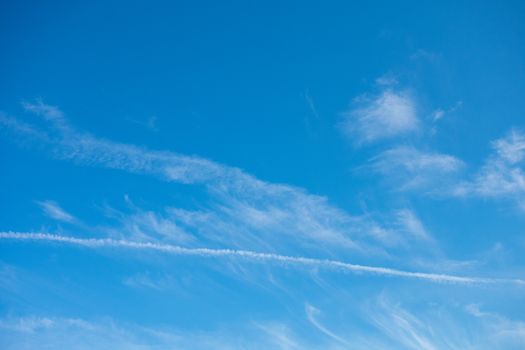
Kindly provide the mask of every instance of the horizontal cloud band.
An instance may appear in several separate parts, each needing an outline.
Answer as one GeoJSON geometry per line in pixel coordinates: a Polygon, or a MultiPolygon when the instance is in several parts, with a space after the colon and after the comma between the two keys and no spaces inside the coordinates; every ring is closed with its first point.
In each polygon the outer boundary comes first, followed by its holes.
{"type": "Polygon", "coordinates": [[[80,238],[43,233],[0,232],[0,239],[25,240],[56,242],[92,248],[99,248],[110,247],[157,251],[175,255],[207,257],[234,257],[247,259],[257,262],[277,262],[289,265],[298,265],[329,269],[344,272],[365,273],[386,276],[392,276],[424,280],[443,283],[478,284],[511,283],[509,284],[525,285],[525,280],[517,279],[500,279],[458,276],[452,275],[406,271],[389,268],[352,264],[334,260],[289,256],[270,253],[265,253],[243,250],[199,248],[189,248],[173,245],[148,242],[137,242],[125,240],[87,238],[80,238]]]}

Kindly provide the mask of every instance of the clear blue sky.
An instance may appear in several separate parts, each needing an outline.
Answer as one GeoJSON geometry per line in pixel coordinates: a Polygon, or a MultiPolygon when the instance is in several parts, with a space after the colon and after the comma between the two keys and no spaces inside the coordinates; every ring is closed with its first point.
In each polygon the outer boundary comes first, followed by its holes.
{"type": "Polygon", "coordinates": [[[143,2],[138,1],[44,2],[2,1],[0,13],[0,348],[14,349],[525,349],[525,4],[520,1],[263,1],[199,1],[143,2]]]}

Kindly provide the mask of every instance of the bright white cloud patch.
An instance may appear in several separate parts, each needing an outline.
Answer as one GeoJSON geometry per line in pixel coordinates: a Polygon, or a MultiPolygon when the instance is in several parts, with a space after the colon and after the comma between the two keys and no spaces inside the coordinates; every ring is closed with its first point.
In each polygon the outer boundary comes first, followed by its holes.
{"type": "Polygon", "coordinates": [[[419,123],[416,110],[416,105],[413,99],[408,92],[388,89],[377,96],[371,98],[367,96],[363,96],[356,99],[357,106],[344,114],[345,119],[342,125],[344,131],[347,135],[355,140],[357,144],[364,144],[416,131],[419,127],[419,123]]]}

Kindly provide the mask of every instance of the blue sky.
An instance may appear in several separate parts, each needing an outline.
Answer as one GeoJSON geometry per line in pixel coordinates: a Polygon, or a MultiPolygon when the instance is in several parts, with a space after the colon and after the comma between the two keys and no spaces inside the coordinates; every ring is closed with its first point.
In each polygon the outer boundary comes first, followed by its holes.
{"type": "Polygon", "coordinates": [[[525,349],[525,35],[525,5],[518,1],[245,2],[43,2],[7,1],[0,3],[0,346],[6,349],[525,349]]]}

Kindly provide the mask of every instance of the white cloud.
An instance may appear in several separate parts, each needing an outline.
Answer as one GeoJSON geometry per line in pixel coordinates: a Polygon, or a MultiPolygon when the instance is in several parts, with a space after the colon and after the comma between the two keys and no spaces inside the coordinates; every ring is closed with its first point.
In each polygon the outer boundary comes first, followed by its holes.
{"type": "Polygon", "coordinates": [[[37,99],[34,103],[26,102],[22,103],[25,110],[29,111],[42,116],[50,120],[63,122],[64,116],[62,112],[58,107],[45,104],[43,102],[41,99],[37,99]]]}
{"type": "Polygon", "coordinates": [[[491,143],[493,151],[487,158],[482,166],[474,174],[470,180],[466,180],[462,171],[466,167],[463,161],[451,155],[438,153],[423,152],[413,147],[403,146],[395,147],[382,152],[371,159],[369,165],[361,169],[369,169],[381,175],[399,191],[413,191],[438,196],[501,198],[509,199],[515,202],[519,209],[525,208],[525,170],[523,166],[525,162],[525,134],[517,129],[513,129],[504,137],[496,140],[491,143]]]}
{"type": "Polygon", "coordinates": [[[525,135],[520,131],[516,129],[512,129],[509,133],[505,138],[499,139],[493,142],[493,146],[500,158],[506,161],[511,164],[516,164],[521,162],[525,157],[525,135]]]}
{"type": "MultiPolygon", "coordinates": [[[[205,192],[204,203],[200,202],[197,209],[166,208],[160,213],[136,209],[129,215],[119,214],[119,227],[104,227],[104,232],[114,238],[132,239],[143,242],[173,242],[189,247],[232,248],[240,250],[261,251],[293,256],[298,255],[310,255],[318,257],[341,258],[351,252],[362,257],[389,257],[391,262],[400,254],[390,255],[391,250],[405,249],[404,262],[416,252],[407,245],[420,249],[421,240],[407,240],[402,237],[403,244],[398,244],[401,234],[408,233],[406,225],[400,225],[399,214],[389,218],[385,225],[380,225],[369,215],[354,216],[332,205],[325,197],[313,195],[302,189],[287,185],[270,183],[258,179],[237,168],[227,166],[199,157],[182,155],[171,152],[152,151],[145,148],[104,140],[76,130],[70,126],[62,113],[44,105],[27,109],[40,113],[47,113],[60,121],[60,128],[52,121],[47,144],[51,149],[51,154],[62,159],[69,159],[82,164],[101,166],[141,174],[156,176],[167,181],[196,185],[205,192]]],[[[460,162],[450,156],[426,154],[405,148],[387,151],[372,162],[373,168],[386,174],[388,169],[398,167],[416,182],[404,184],[407,188],[416,187],[436,176],[433,171],[440,174],[454,172],[460,162]]],[[[97,232],[101,233],[101,227],[97,227],[97,232]]]]}
{"type": "Polygon", "coordinates": [[[233,345],[232,338],[218,332],[200,333],[181,332],[175,329],[153,328],[119,323],[111,319],[102,319],[91,321],[75,318],[27,316],[17,318],[13,317],[0,320],[0,336],[7,349],[15,350],[44,348],[51,349],[72,349],[76,350],[93,349],[137,350],[150,349],[229,349],[228,345],[233,345]]]}
{"type": "Polygon", "coordinates": [[[481,309],[479,304],[470,304],[465,307],[465,309],[468,313],[479,319],[485,326],[487,330],[486,334],[490,334],[490,342],[496,344],[506,346],[509,348],[516,348],[513,346],[525,347],[525,322],[512,320],[494,312],[489,312],[481,309]]]}
{"type": "Polygon", "coordinates": [[[79,221],[75,217],[64,210],[58,203],[54,201],[47,200],[45,201],[35,201],[39,205],[46,215],[53,219],[69,223],[74,223],[79,221]]]}
{"type": "Polygon", "coordinates": [[[245,324],[233,324],[233,322],[219,328],[202,331],[164,326],[147,326],[122,322],[111,318],[98,318],[94,320],[46,316],[27,316],[25,317],[12,317],[0,319],[0,338],[5,349],[14,350],[39,349],[43,347],[47,349],[67,349],[76,350],[99,349],[130,350],[159,350],[169,349],[192,350],[218,350],[251,349],[259,350],[274,349],[288,350],[309,349],[343,349],[329,341],[318,344],[310,342],[291,331],[287,325],[277,322],[249,322],[245,324]],[[19,325],[35,325],[31,329],[19,325]]]}
{"type": "Polygon", "coordinates": [[[7,129],[16,132],[17,134],[26,135],[32,138],[42,142],[49,142],[48,137],[45,133],[39,130],[32,125],[21,121],[16,118],[8,116],[1,112],[0,113],[0,124],[7,129]]]}
{"type": "MultiPolygon", "coordinates": [[[[23,317],[10,316],[0,319],[0,337],[5,348],[11,350],[34,349],[38,348],[82,350],[87,349],[137,349],[189,349],[193,350],[208,349],[279,349],[286,350],[309,349],[411,349],[418,350],[521,349],[525,346],[525,324],[521,321],[512,320],[496,313],[482,311],[478,305],[468,305],[464,308],[445,304],[432,304],[410,309],[398,303],[393,303],[383,296],[376,300],[363,299],[362,313],[351,314],[353,322],[339,322],[338,327],[345,329],[345,339],[319,322],[320,310],[309,304],[305,307],[307,323],[326,336],[322,339],[312,334],[311,327],[304,326],[295,319],[292,325],[283,322],[269,321],[256,321],[241,323],[230,322],[226,325],[205,330],[179,329],[171,326],[130,324],[107,317],[93,319],[56,317],[49,315],[30,315],[23,317]]],[[[327,314],[333,325],[335,318],[346,310],[343,303],[340,310],[327,314]]]]}
{"type": "Polygon", "coordinates": [[[179,246],[149,242],[139,242],[123,240],[86,238],[80,238],[42,233],[0,232],[0,239],[13,240],[26,240],[50,242],[56,242],[96,249],[105,248],[119,248],[135,250],[143,250],[183,256],[188,256],[218,258],[232,258],[245,259],[253,262],[282,264],[292,267],[294,266],[320,268],[336,271],[371,274],[373,275],[399,277],[424,280],[431,282],[444,283],[473,284],[506,284],[525,285],[525,281],[520,279],[507,279],[483,278],[432,273],[406,271],[392,268],[362,265],[347,263],[335,260],[310,258],[298,256],[291,256],[269,253],[265,253],[243,250],[199,248],[188,248],[179,246]]]}
{"type": "Polygon", "coordinates": [[[167,241],[187,244],[195,240],[194,236],[188,232],[175,221],[169,213],[159,213],[134,207],[131,214],[122,213],[112,208],[112,215],[117,217],[120,224],[118,228],[108,230],[115,231],[115,236],[120,237],[124,236],[132,238],[136,240],[145,241],[149,240],[162,241],[167,241]],[[124,231],[125,235],[122,234],[124,231]]]}
{"type": "Polygon", "coordinates": [[[452,113],[456,111],[461,107],[463,103],[462,101],[457,101],[453,106],[446,110],[439,108],[433,111],[431,115],[433,123],[434,122],[436,122],[440,120],[447,114],[448,114],[452,113]]]}
{"type": "Polygon", "coordinates": [[[42,117],[53,124],[57,128],[63,131],[67,131],[69,126],[65,117],[62,111],[56,106],[52,106],[44,103],[41,99],[37,99],[34,103],[26,102],[22,104],[24,109],[29,112],[36,114],[42,117]]]}
{"type": "Polygon", "coordinates": [[[525,198],[525,173],[522,166],[525,155],[525,136],[520,130],[512,129],[506,137],[494,141],[492,144],[494,151],[488,158],[484,164],[471,181],[466,181],[461,183],[454,188],[453,194],[459,196],[473,196],[497,198],[505,198],[514,200],[519,206],[523,205],[525,198]]]}
{"type": "MultiPolygon", "coordinates": [[[[464,319],[465,315],[454,310],[448,310],[445,305],[431,306],[426,309],[419,309],[417,313],[407,310],[399,304],[394,304],[381,295],[374,308],[368,311],[373,324],[394,344],[401,345],[403,349],[425,350],[456,349],[489,349],[493,348],[487,345],[485,335],[479,333],[477,337],[472,337],[469,331],[469,327],[464,324],[460,324],[457,320],[464,319]],[[453,315],[450,311],[455,311],[453,315]]],[[[473,332],[482,332],[483,325],[475,325],[473,332]]]]}
{"type": "Polygon", "coordinates": [[[306,348],[306,345],[301,343],[299,339],[291,332],[287,326],[282,324],[276,323],[271,323],[269,324],[259,324],[255,325],[265,334],[270,341],[272,346],[278,349],[287,350],[301,350],[306,348]]]}
{"type": "Polygon", "coordinates": [[[411,256],[416,262],[424,257],[418,257],[418,252],[413,251],[413,248],[421,252],[428,258],[430,253],[436,257],[439,253],[439,248],[432,236],[413,210],[407,208],[403,208],[392,212],[379,218],[383,222],[383,225],[372,225],[368,228],[369,234],[389,248],[387,251],[397,256],[395,252],[399,253],[402,249],[404,256],[411,256]]]}
{"type": "Polygon", "coordinates": [[[408,209],[404,209],[397,212],[398,220],[399,224],[405,229],[403,230],[416,239],[428,241],[431,240],[431,236],[427,231],[422,223],[419,219],[414,212],[408,209]]]}
{"type": "Polygon", "coordinates": [[[372,170],[384,176],[390,181],[394,182],[399,190],[408,190],[425,189],[434,191],[443,186],[448,178],[458,172],[463,166],[463,162],[454,156],[438,153],[429,153],[418,150],[412,147],[400,146],[384,151],[370,160],[370,166],[372,170]]]}
{"type": "Polygon", "coordinates": [[[14,320],[0,320],[0,329],[7,329],[16,331],[21,332],[34,332],[39,330],[53,327],[55,325],[55,321],[53,319],[45,317],[29,317],[27,318],[21,318],[14,320]]]}
{"type": "Polygon", "coordinates": [[[442,54],[423,49],[419,49],[410,55],[410,59],[416,61],[420,60],[423,61],[427,61],[431,63],[436,63],[441,59],[441,55],[442,54]]]}
{"type": "Polygon", "coordinates": [[[397,344],[401,345],[406,349],[423,349],[427,350],[448,349],[521,349],[525,344],[525,323],[508,319],[500,315],[480,310],[479,305],[470,304],[463,308],[432,304],[426,308],[420,308],[415,312],[407,310],[399,304],[394,304],[382,295],[373,307],[366,309],[368,316],[373,324],[381,331],[382,335],[388,337],[391,345],[397,344]]]}
{"type": "Polygon", "coordinates": [[[346,346],[350,346],[349,342],[333,332],[320,323],[317,319],[317,316],[321,313],[319,309],[307,303],[305,305],[305,311],[307,316],[307,320],[318,330],[322,333],[327,336],[331,339],[346,346]]]}
{"type": "Polygon", "coordinates": [[[394,86],[398,84],[398,80],[397,79],[394,75],[390,74],[386,74],[380,77],[375,80],[375,83],[380,86],[394,86]]]}
{"type": "Polygon", "coordinates": [[[122,282],[124,285],[135,288],[144,288],[151,289],[159,291],[169,289],[174,289],[176,282],[171,276],[152,276],[148,273],[139,273],[132,276],[125,278],[122,282]]]}
{"type": "Polygon", "coordinates": [[[406,349],[423,350],[437,350],[441,348],[433,337],[434,332],[431,325],[424,324],[413,315],[397,306],[390,305],[385,300],[379,300],[380,311],[376,313],[372,313],[371,317],[376,326],[388,337],[393,341],[404,346],[406,349]]]}
{"type": "MultiPolygon", "coordinates": [[[[172,210],[172,217],[145,212],[132,215],[124,230],[136,238],[142,235],[142,239],[179,238],[190,238],[187,228],[193,233],[198,232],[204,239],[227,246],[242,248],[286,251],[291,252],[311,249],[318,252],[324,249],[330,250],[332,254],[349,249],[363,253],[383,248],[377,246],[379,241],[374,242],[372,248],[366,240],[373,237],[368,230],[373,224],[359,217],[352,216],[330,204],[325,197],[310,194],[300,188],[261,181],[237,168],[227,166],[199,157],[182,155],[171,152],[152,151],[132,145],[122,144],[102,139],[77,131],[69,125],[62,112],[41,102],[25,106],[27,110],[43,115],[48,115],[51,122],[49,137],[45,144],[49,146],[53,156],[63,159],[69,159],[82,164],[101,166],[135,173],[153,175],[168,181],[200,185],[207,191],[208,205],[203,209],[192,214],[188,211],[172,210]]],[[[23,130],[15,129],[20,133],[24,134],[23,130]]],[[[4,123],[8,128],[13,125],[4,123]]]]}
{"type": "Polygon", "coordinates": [[[347,135],[356,140],[357,144],[367,144],[382,139],[390,138],[412,132],[417,131],[419,127],[419,121],[417,116],[416,105],[413,99],[407,91],[395,91],[391,89],[387,89],[377,96],[370,98],[366,96],[362,96],[356,99],[357,107],[347,111],[344,115],[345,119],[342,125],[343,130],[347,135]]]}

